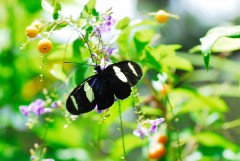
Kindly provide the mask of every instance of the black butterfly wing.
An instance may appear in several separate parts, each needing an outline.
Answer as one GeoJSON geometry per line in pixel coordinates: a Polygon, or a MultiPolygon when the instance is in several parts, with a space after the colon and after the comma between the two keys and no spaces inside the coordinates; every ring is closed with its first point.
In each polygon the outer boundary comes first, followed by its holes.
{"type": "Polygon", "coordinates": [[[127,82],[131,87],[137,84],[137,82],[141,79],[142,75],[142,71],[140,66],[136,63],[132,61],[121,61],[123,62],[115,63],[114,66],[116,66],[120,68],[122,73],[127,77],[128,82],[127,82]]]}
{"type": "Polygon", "coordinates": [[[114,101],[114,94],[112,90],[105,80],[105,79],[100,76],[102,75],[98,75],[97,79],[96,79],[92,88],[93,88],[95,99],[97,105],[97,109],[99,110],[103,110],[108,108],[113,105],[114,101]]]}
{"type": "Polygon", "coordinates": [[[68,111],[72,114],[77,115],[88,112],[94,109],[96,105],[96,101],[94,99],[94,95],[92,91],[91,92],[91,88],[87,89],[88,85],[90,88],[89,83],[94,81],[96,79],[93,75],[85,80],[71,92],[66,102],[66,107],[68,111]]]}
{"type": "Polygon", "coordinates": [[[137,84],[137,82],[141,79],[142,75],[142,71],[140,67],[137,63],[130,61],[121,61],[123,62],[116,63],[109,66],[103,71],[104,78],[108,83],[116,97],[119,99],[124,99],[128,97],[131,93],[131,87],[137,84]]]}
{"type": "Polygon", "coordinates": [[[111,89],[110,88],[98,74],[88,78],[84,81],[71,92],[67,100],[66,105],[68,111],[72,114],[77,115],[88,112],[92,110],[97,106],[98,109],[101,110],[108,108],[114,103],[114,95],[111,89]]]}

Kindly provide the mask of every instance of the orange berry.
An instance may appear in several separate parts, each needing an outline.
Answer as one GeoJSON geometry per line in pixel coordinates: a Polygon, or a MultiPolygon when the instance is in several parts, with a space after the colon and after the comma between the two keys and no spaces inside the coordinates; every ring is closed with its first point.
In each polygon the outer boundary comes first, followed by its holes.
{"type": "Polygon", "coordinates": [[[155,145],[155,147],[149,150],[148,157],[150,159],[159,159],[163,157],[163,155],[164,157],[166,153],[166,149],[164,145],[162,144],[159,144],[155,145]]]}
{"type": "Polygon", "coordinates": [[[160,143],[165,144],[168,142],[168,137],[165,135],[160,135],[157,140],[159,144],[160,143]]]}
{"type": "Polygon", "coordinates": [[[41,39],[38,43],[38,48],[39,52],[46,54],[47,53],[52,49],[52,42],[50,40],[46,39],[41,39]]]}
{"type": "Polygon", "coordinates": [[[159,23],[164,23],[168,21],[169,15],[166,11],[162,10],[160,10],[156,13],[155,18],[159,23]]]}
{"type": "Polygon", "coordinates": [[[30,25],[32,26],[28,26],[25,30],[25,35],[26,33],[27,37],[31,38],[35,38],[38,34],[39,33],[39,29],[37,27],[30,25]]]}

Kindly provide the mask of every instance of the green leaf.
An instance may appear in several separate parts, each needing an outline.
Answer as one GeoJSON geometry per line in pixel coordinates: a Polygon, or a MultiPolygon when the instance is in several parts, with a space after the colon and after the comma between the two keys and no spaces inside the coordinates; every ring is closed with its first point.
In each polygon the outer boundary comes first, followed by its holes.
{"type": "Polygon", "coordinates": [[[238,50],[240,49],[240,39],[238,38],[237,38],[222,37],[218,39],[213,46],[212,49],[213,52],[229,52],[233,51],[238,50]]]}
{"type": "Polygon", "coordinates": [[[182,47],[179,45],[160,45],[154,48],[148,48],[147,50],[146,57],[150,64],[155,66],[155,68],[156,70],[159,66],[156,64],[161,64],[162,67],[170,69],[174,68],[188,71],[191,71],[193,68],[190,61],[186,59],[176,55],[176,50],[182,47]]]}
{"type": "Polygon", "coordinates": [[[169,95],[171,102],[174,107],[179,107],[175,109],[175,111],[178,115],[190,112],[198,112],[204,110],[206,110],[210,112],[225,112],[229,109],[228,108],[226,104],[221,98],[217,97],[207,97],[202,95],[197,92],[187,89],[179,88],[175,88],[177,89],[172,89],[169,95]]]}
{"type": "Polygon", "coordinates": [[[193,47],[189,50],[189,53],[193,54],[194,53],[201,52],[201,47],[202,46],[198,45],[193,47]]]}
{"type": "Polygon", "coordinates": [[[213,28],[207,32],[206,36],[200,39],[201,43],[201,50],[205,64],[205,66],[208,70],[209,64],[209,62],[212,48],[215,43],[219,38],[224,37],[238,37],[240,33],[240,26],[227,26],[223,27],[217,27],[213,28]]]}
{"type": "Polygon", "coordinates": [[[89,1],[86,5],[89,10],[90,10],[94,9],[96,4],[96,0],[89,0],[89,1]]]}
{"type": "Polygon", "coordinates": [[[40,10],[41,10],[41,0],[30,0],[32,1],[26,0],[20,0],[22,1],[18,1],[23,4],[26,10],[27,11],[32,14],[40,10]]]}
{"type": "Polygon", "coordinates": [[[137,40],[137,41],[146,43],[147,41],[149,43],[152,39],[155,34],[155,31],[151,29],[144,29],[146,30],[141,30],[136,32],[134,36],[135,40],[137,40]]]}
{"type": "Polygon", "coordinates": [[[239,33],[232,35],[226,37],[233,38],[240,38],[240,34],[239,33]]]}
{"type": "Polygon", "coordinates": [[[73,57],[77,59],[78,58],[79,58],[81,62],[82,58],[80,47],[83,47],[84,45],[84,41],[80,39],[76,39],[73,43],[73,47],[72,45],[73,51],[73,57]]]}
{"type": "Polygon", "coordinates": [[[161,62],[162,64],[172,68],[179,69],[187,71],[189,71],[193,70],[193,67],[190,61],[184,58],[174,55],[175,56],[168,56],[162,59],[161,58],[161,62]]]}
{"type": "Polygon", "coordinates": [[[137,52],[133,50],[134,47],[132,42],[133,36],[131,36],[136,34],[134,33],[143,29],[148,29],[153,27],[157,25],[157,23],[153,21],[147,20],[142,20],[144,21],[140,21],[140,22],[130,26],[130,25],[121,30],[121,32],[117,40],[117,41],[121,55],[123,55],[124,58],[129,58],[127,57],[134,58],[139,57],[139,53],[135,53],[137,52]]]}
{"type": "Polygon", "coordinates": [[[137,48],[137,53],[140,53],[145,47],[145,46],[151,42],[152,38],[155,34],[155,32],[154,31],[150,29],[145,29],[147,30],[141,30],[136,32],[134,36],[134,40],[133,38],[135,44],[136,50],[137,48]]]}
{"type": "Polygon", "coordinates": [[[63,28],[69,24],[67,22],[63,22],[58,24],[55,22],[51,23],[50,23],[47,28],[47,31],[49,31],[54,27],[55,27],[54,30],[58,30],[63,28]],[[57,25],[57,26],[56,27],[56,25],[57,25]]]}
{"type": "Polygon", "coordinates": [[[54,64],[52,69],[50,71],[51,74],[56,78],[64,82],[68,81],[67,80],[67,77],[65,73],[64,74],[63,69],[61,65],[59,64],[54,64]]]}
{"type": "Polygon", "coordinates": [[[207,51],[209,52],[202,52],[202,54],[204,61],[205,66],[208,71],[209,67],[209,63],[211,54],[211,51],[207,51]]]}
{"type": "Polygon", "coordinates": [[[149,65],[149,66],[153,68],[157,71],[161,72],[162,67],[159,61],[156,60],[152,55],[151,49],[148,49],[146,52],[146,61],[149,65]]]}
{"type": "Polygon", "coordinates": [[[95,8],[96,2],[96,0],[89,0],[87,4],[85,5],[84,6],[83,13],[82,11],[80,17],[83,18],[90,18],[88,16],[92,14],[92,15],[97,16],[98,16],[98,13],[95,8]]]}
{"type": "Polygon", "coordinates": [[[74,74],[73,78],[74,82],[74,86],[78,85],[90,75],[94,72],[90,71],[90,70],[89,66],[85,65],[79,64],[77,69],[74,74]]]}
{"type": "MultiPolygon", "coordinates": [[[[46,137],[47,141],[50,143],[54,143],[66,146],[73,147],[78,147],[81,145],[81,141],[76,141],[75,137],[81,136],[81,138],[83,137],[84,133],[80,132],[78,126],[73,126],[73,124],[67,128],[67,130],[64,128],[63,128],[66,123],[67,122],[58,118],[57,118],[55,119],[54,120],[54,124],[52,123],[50,127],[49,129],[48,127],[48,137],[46,137]],[[71,134],[71,137],[66,137],[66,135],[70,136],[71,134]],[[58,141],[61,140],[61,142],[58,141]]],[[[42,132],[43,129],[39,129],[38,134],[39,132],[39,136],[41,136],[42,132]]],[[[81,140],[84,141],[84,139],[81,140]]]]}
{"type": "Polygon", "coordinates": [[[99,14],[95,8],[92,9],[92,14],[97,17],[98,15],[99,17],[99,14]]]}
{"type": "MultiPolygon", "coordinates": [[[[224,84],[214,84],[210,83],[212,84],[204,85],[198,88],[198,91],[202,91],[202,93],[207,92],[205,91],[211,92],[210,94],[219,96],[228,97],[240,97],[239,88],[239,86],[238,85],[224,84]]],[[[215,74],[217,78],[219,77],[218,73],[215,73],[215,74]]]]}
{"type": "Polygon", "coordinates": [[[162,111],[158,108],[155,108],[151,106],[145,106],[147,105],[141,107],[142,111],[144,114],[144,115],[155,116],[161,116],[162,115],[162,111]]]}
{"type": "Polygon", "coordinates": [[[93,29],[92,25],[91,27],[90,25],[86,30],[87,33],[90,34],[92,33],[93,29]]]}
{"type": "Polygon", "coordinates": [[[124,18],[119,21],[118,22],[116,26],[116,29],[123,29],[129,25],[130,19],[127,17],[124,18]]]}
{"type": "Polygon", "coordinates": [[[128,52],[129,40],[129,36],[131,32],[132,31],[128,28],[127,28],[123,30],[120,34],[117,40],[117,41],[119,48],[120,53],[123,53],[121,54],[126,55],[128,52]]]}
{"type": "MultiPolygon", "coordinates": [[[[223,71],[228,73],[232,75],[234,77],[226,77],[229,81],[236,80],[240,80],[240,70],[232,70],[235,69],[240,69],[240,64],[238,62],[231,60],[223,59],[218,56],[211,55],[211,62],[212,60],[211,66],[219,70],[223,70],[223,71]],[[224,60],[224,64],[223,62],[224,60]]],[[[184,58],[190,60],[193,65],[198,66],[204,66],[203,62],[198,60],[202,58],[202,56],[194,54],[183,53],[179,53],[177,54],[184,58]]],[[[208,76],[203,76],[206,77],[212,76],[210,75],[208,76]]],[[[217,76],[217,72],[216,74],[213,76],[217,76]]],[[[210,78],[205,79],[207,80],[210,78]]],[[[206,75],[206,71],[205,74],[206,75]]],[[[204,73],[202,74],[204,75],[204,73]]]]}
{"type": "Polygon", "coordinates": [[[153,48],[153,52],[154,56],[157,60],[160,60],[165,58],[169,56],[175,56],[176,54],[176,50],[177,50],[181,48],[181,45],[173,44],[171,45],[160,45],[155,48],[153,48]]]}
{"type": "MultiPolygon", "coordinates": [[[[141,147],[147,143],[149,141],[146,139],[142,140],[138,137],[137,137],[132,134],[129,134],[124,136],[125,146],[126,153],[128,153],[133,150],[137,148],[141,147]]],[[[121,160],[119,159],[123,156],[123,152],[122,141],[121,136],[120,138],[114,141],[114,147],[112,148],[111,155],[112,156],[117,160],[121,160]]]]}
{"type": "Polygon", "coordinates": [[[61,7],[60,3],[57,2],[55,6],[54,5],[53,15],[53,19],[56,20],[59,18],[59,11],[61,11],[61,7]]]}
{"type": "Polygon", "coordinates": [[[211,147],[221,147],[227,149],[231,149],[235,151],[238,149],[237,145],[236,145],[229,141],[225,138],[222,136],[215,133],[209,132],[202,132],[200,133],[195,135],[194,138],[200,143],[206,146],[211,147]]]}

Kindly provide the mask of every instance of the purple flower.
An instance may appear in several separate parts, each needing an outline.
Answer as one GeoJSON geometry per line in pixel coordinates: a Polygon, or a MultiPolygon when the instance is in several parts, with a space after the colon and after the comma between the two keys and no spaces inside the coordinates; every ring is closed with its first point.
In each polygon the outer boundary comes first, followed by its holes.
{"type": "Polygon", "coordinates": [[[109,21],[112,19],[112,16],[108,16],[110,15],[106,16],[106,20],[109,21]]]}
{"type": "Polygon", "coordinates": [[[145,136],[149,136],[149,132],[147,128],[142,127],[142,126],[139,122],[138,127],[137,129],[133,131],[133,135],[134,135],[141,138],[142,139],[144,139],[145,136]]]}
{"type": "Polygon", "coordinates": [[[94,29],[94,33],[96,36],[100,36],[101,34],[101,32],[99,28],[98,27],[94,29]]]}
{"type": "Polygon", "coordinates": [[[110,47],[106,47],[106,49],[105,49],[108,56],[112,55],[117,49],[115,48],[110,47]]]}
{"type": "Polygon", "coordinates": [[[41,99],[37,99],[28,106],[20,106],[19,109],[20,107],[20,111],[24,116],[28,116],[30,112],[34,113],[37,116],[39,116],[43,114],[51,111],[51,110],[44,108],[45,104],[45,102],[41,99]]]}
{"type": "Polygon", "coordinates": [[[33,156],[30,157],[31,160],[36,160],[37,158],[37,157],[33,155],[33,156]]]}
{"type": "Polygon", "coordinates": [[[150,132],[154,133],[155,132],[157,131],[157,126],[162,123],[165,119],[163,118],[159,118],[155,120],[150,120],[149,122],[151,123],[150,132]]]}
{"type": "Polygon", "coordinates": [[[116,21],[113,17],[112,19],[112,16],[106,16],[105,19],[106,21],[105,22],[100,24],[100,26],[95,29],[94,32],[96,36],[99,36],[103,33],[108,32],[112,29],[113,25],[117,22],[116,21]]]}
{"type": "Polygon", "coordinates": [[[51,107],[54,108],[58,108],[59,107],[57,102],[55,100],[53,103],[52,101],[51,107]]]}
{"type": "Polygon", "coordinates": [[[29,110],[28,106],[20,106],[19,108],[21,113],[25,116],[28,116],[29,112],[29,110]]]}
{"type": "Polygon", "coordinates": [[[42,99],[38,99],[36,100],[34,101],[36,102],[32,102],[29,106],[29,107],[33,113],[37,116],[39,116],[45,113],[44,110],[44,101],[42,99]]]}
{"type": "Polygon", "coordinates": [[[103,70],[108,67],[111,63],[107,61],[103,58],[102,58],[99,65],[100,65],[101,70],[103,70]]]}
{"type": "Polygon", "coordinates": [[[114,48],[105,46],[105,47],[102,48],[106,51],[104,52],[106,52],[105,61],[110,62],[110,56],[118,49],[114,48]]]}

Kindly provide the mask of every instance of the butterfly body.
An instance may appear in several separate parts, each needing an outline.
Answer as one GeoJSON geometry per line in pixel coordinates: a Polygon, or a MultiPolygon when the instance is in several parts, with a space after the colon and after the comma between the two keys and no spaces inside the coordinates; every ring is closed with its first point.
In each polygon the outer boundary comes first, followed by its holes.
{"type": "Polygon", "coordinates": [[[96,74],[86,79],[70,93],[66,103],[67,110],[72,114],[76,115],[88,112],[92,110],[97,107],[98,110],[104,110],[108,108],[113,105],[115,97],[119,99],[124,99],[128,97],[131,93],[131,87],[135,85],[139,81],[142,76],[142,71],[140,67],[137,63],[130,61],[121,61],[121,62],[110,65],[104,69],[101,69],[99,65],[95,67],[96,74]]]}

